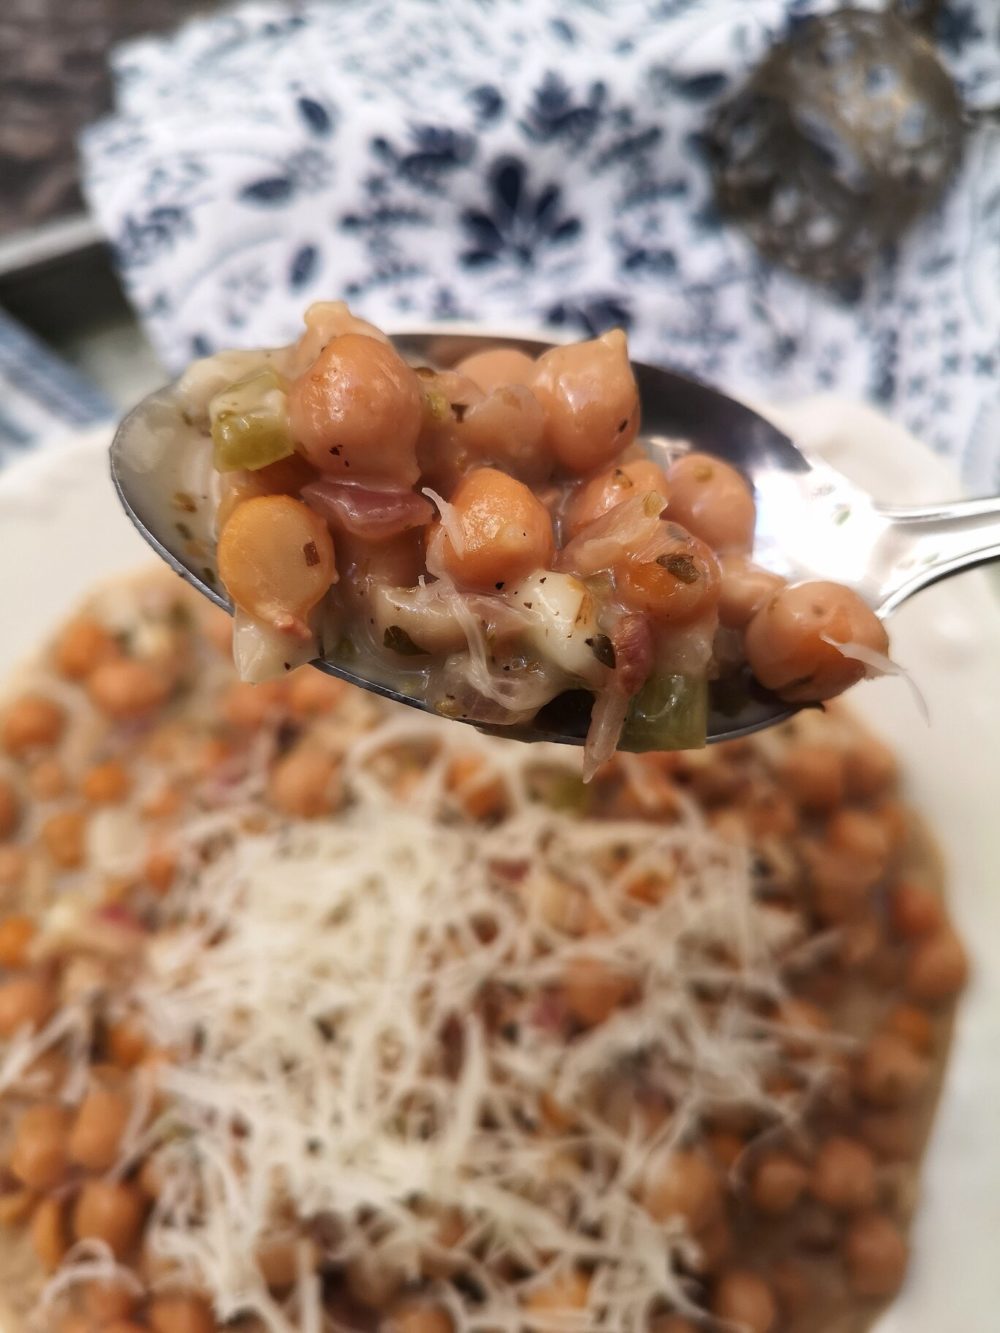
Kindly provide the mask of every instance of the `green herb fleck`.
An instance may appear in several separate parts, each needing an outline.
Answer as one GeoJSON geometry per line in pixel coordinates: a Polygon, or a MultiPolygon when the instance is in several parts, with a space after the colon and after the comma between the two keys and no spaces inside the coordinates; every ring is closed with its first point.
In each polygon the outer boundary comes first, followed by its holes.
{"type": "Polygon", "coordinates": [[[680,581],[689,585],[698,581],[699,575],[695,561],[691,556],[678,553],[669,553],[658,557],[656,563],[665,569],[680,581]]]}
{"type": "Polygon", "coordinates": [[[425,651],[416,645],[408,633],[400,626],[394,625],[386,628],[383,638],[383,643],[386,648],[399,654],[406,656],[425,655],[425,651]]]}

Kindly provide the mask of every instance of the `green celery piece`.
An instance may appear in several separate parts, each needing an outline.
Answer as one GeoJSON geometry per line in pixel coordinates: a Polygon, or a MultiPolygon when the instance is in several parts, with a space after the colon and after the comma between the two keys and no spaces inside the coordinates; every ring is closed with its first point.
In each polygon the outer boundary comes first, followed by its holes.
{"type": "Polygon", "coordinates": [[[292,455],[294,448],[289,424],[284,380],[273,368],[265,368],[227,387],[213,398],[209,410],[214,451],[214,466],[218,471],[257,470],[292,455]]]}
{"type": "Polygon", "coordinates": [[[631,702],[622,737],[622,747],[634,751],[662,751],[701,748],[706,744],[708,701],[707,681],[677,674],[664,674],[651,677],[631,702]]]}

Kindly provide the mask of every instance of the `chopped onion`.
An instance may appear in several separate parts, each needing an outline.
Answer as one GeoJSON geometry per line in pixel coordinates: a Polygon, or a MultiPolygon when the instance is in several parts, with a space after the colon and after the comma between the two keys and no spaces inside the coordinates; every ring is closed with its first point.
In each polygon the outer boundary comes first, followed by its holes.
{"type": "Polygon", "coordinates": [[[453,505],[446,501],[439,493],[428,487],[424,487],[422,493],[429,498],[438,509],[443,527],[457,555],[462,556],[465,550],[464,538],[460,521],[453,505]]]}
{"type": "Polygon", "coordinates": [[[301,491],[302,499],[336,528],[371,541],[381,541],[429,523],[433,515],[432,506],[426,498],[409,490],[375,489],[355,483],[325,478],[308,483],[301,491]]]}

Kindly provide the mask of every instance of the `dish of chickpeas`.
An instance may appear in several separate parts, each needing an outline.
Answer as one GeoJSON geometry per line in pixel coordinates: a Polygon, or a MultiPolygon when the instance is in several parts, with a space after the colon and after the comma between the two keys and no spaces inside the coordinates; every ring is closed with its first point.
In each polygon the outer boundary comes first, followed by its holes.
{"type": "Polygon", "coordinates": [[[155,431],[172,430],[209,469],[208,481],[173,491],[167,513],[197,561],[207,542],[191,520],[209,491],[215,564],[205,566],[237,609],[237,664],[246,680],[272,677],[318,655],[423,702],[442,715],[496,727],[528,723],[570,697],[589,713],[585,760],[591,773],[622,744],[633,751],[693,748],[705,744],[709,699],[748,694],[800,703],[831,699],[885,661],[889,642],[880,620],[852,590],[831,582],[793,583],[753,563],[755,502],[746,478],[722,459],[693,451],[682,440],[641,447],[641,405],[623,331],[548,350],[536,359],[510,346],[479,352],[446,369],[408,364],[382,332],[334,301],[309,308],[303,335],[290,347],[260,352],[224,352],[193,365],[157,408],[155,431]]]}
{"type": "Polygon", "coordinates": [[[701,750],[613,755],[585,785],[578,755],[564,747],[518,746],[387,704],[306,666],[256,686],[239,680],[231,663],[231,620],[170,576],[114,584],[96,593],[8,691],[0,715],[0,1303],[55,1333],[211,1333],[215,1329],[435,1333],[498,1329],[663,1333],[742,1327],[756,1333],[816,1333],[865,1327],[904,1281],[915,1182],[968,962],[939,893],[935,855],[900,792],[894,755],[837,705],[757,736],[701,750]]]}

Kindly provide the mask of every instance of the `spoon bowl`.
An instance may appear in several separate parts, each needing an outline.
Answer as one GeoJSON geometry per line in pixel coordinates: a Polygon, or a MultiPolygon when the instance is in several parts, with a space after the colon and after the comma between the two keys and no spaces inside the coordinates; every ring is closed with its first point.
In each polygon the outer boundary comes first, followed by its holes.
{"type": "MultiPolygon", "coordinates": [[[[917,589],[958,570],[1000,556],[1000,501],[985,500],[907,510],[885,510],[832,468],[807,458],[781,430],[745,405],[686,375],[633,361],[643,411],[640,444],[653,459],[689,448],[719,456],[740,470],[752,485],[757,505],[754,561],[790,580],[832,579],[852,586],[883,616],[917,589]]],[[[124,509],[141,535],[171,568],[219,607],[232,612],[217,573],[214,528],[214,469],[203,439],[178,447],[174,432],[178,408],[172,385],[145,398],[122,422],[111,445],[111,476],[124,509]]],[[[790,717],[798,709],[764,690],[747,673],[709,691],[708,743],[741,737],[790,717]]],[[[392,341],[409,362],[448,368],[477,351],[504,345],[537,356],[553,345],[539,340],[486,333],[436,331],[403,333],[392,341]]],[[[582,745],[588,728],[591,697],[582,691],[565,693],[543,707],[530,724],[479,728],[508,738],[582,745]]],[[[341,662],[315,660],[315,666],[350,683],[393,700],[432,712],[434,707],[405,690],[405,682],[360,675],[341,662]]]]}

